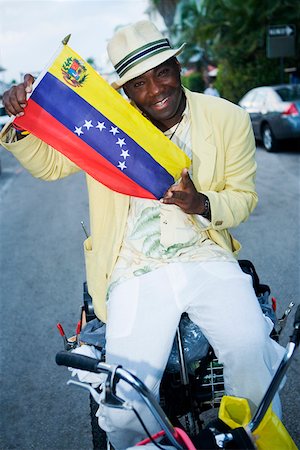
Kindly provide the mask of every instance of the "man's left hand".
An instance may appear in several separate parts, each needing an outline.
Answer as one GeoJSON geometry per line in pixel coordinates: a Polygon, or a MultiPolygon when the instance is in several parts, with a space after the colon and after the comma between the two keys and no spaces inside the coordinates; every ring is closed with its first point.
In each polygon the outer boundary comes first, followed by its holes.
{"type": "Polygon", "coordinates": [[[187,167],[181,172],[181,179],[179,183],[171,186],[165,194],[161,201],[166,204],[174,204],[181,208],[185,213],[190,214],[202,214],[205,210],[205,204],[206,196],[198,192],[197,191],[189,175],[187,167]]]}

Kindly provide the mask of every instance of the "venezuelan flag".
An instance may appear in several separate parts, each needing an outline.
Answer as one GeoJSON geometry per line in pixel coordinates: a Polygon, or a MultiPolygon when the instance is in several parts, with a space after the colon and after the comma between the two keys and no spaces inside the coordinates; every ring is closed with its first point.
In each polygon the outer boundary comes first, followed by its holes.
{"type": "Polygon", "coordinates": [[[168,139],[137,110],[105,81],[95,70],[67,45],[63,45],[50,65],[35,82],[24,116],[14,119],[16,125],[29,131],[59,151],[94,178],[114,191],[133,196],[153,199],[162,197],[165,191],[179,178],[184,167],[189,167],[191,162],[184,152],[168,139]]]}

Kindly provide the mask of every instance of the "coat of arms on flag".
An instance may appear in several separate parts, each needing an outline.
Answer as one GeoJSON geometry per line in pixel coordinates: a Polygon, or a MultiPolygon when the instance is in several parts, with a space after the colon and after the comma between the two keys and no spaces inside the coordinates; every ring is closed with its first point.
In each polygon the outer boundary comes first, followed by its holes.
{"type": "Polygon", "coordinates": [[[82,86],[87,76],[87,70],[85,66],[85,62],[72,57],[73,56],[69,56],[64,62],[61,69],[63,74],[64,80],[69,84],[75,86],[82,86]]]}
{"type": "Polygon", "coordinates": [[[56,56],[35,82],[25,112],[25,116],[13,119],[17,126],[27,130],[66,156],[91,176],[111,189],[127,195],[155,199],[161,198],[169,187],[179,178],[184,167],[189,167],[191,162],[184,152],[173,143],[103,79],[89,64],[67,45],[63,43],[56,56]]]}

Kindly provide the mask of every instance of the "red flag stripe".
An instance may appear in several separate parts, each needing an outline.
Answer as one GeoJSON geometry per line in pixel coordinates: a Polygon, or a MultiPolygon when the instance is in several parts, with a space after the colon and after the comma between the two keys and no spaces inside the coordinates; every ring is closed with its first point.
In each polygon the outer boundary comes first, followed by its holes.
{"type": "Polygon", "coordinates": [[[106,186],[114,190],[125,194],[144,198],[155,199],[154,195],[141,187],[131,179],[79,138],[79,137],[68,129],[31,99],[26,108],[24,116],[16,118],[14,121],[18,126],[29,131],[59,151],[80,167],[84,167],[85,171],[94,178],[106,186]],[[101,166],[101,173],[99,173],[99,166],[101,166]],[[63,136],[63,141],[58,138],[63,136]]]}

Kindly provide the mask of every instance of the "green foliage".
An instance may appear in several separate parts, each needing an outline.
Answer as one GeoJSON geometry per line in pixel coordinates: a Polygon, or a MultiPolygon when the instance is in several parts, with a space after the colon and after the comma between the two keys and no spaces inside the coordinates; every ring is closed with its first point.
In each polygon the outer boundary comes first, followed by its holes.
{"type": "Polygon", "coordinates": [[[96,64],[95,59],[94,57],[88,57],[86,60],[88,64],[92,66],[94,68],[96,68],[96,64]]]}
{"type": "MultiPolygon", "coordinates": [[[[242,66],[233,66],[225,60],[219,66],[218,76],[216,80],[215,86],[219,91],[222,97],[234,102],[237,103],[246,92],[251,89],[258,86],[278,84],[281,76],[280,69],[280,65],[278,60],[270,60],[262,58],[258,58],[251,63],[247,63],[242,66]]],[[[288,75],[285,75],[283,82],[288,83],[288,75]]]]}
{"type": "Polygon", "coordinates": [[[266,42],[267,28],[271,25],[294,24],[297,30],[296,53],[295,58],[285,59],[284,63],[285,67],[295,67],[300,58],[300,2],[293,0],[180,0],[177,6],[175,36],[178,42],[187,42],[205,50],[205,59],[209,61],[214,60],[220,69],[218,75],[216,87],[222,95],[232,101],[238,101],[247,90],[256,86],[267,84],[277,84],[281,82],[280,62],[278,58],[268,59],[266,55],[266,42]]]}
{"type": "Polygon", "coordinates": [[[203,92],[205,88],[205,84],[201,73],[197,72],[193,73],[188,76],[182,76],[182,85],[189,89],[196,92],[203,92]]]}

